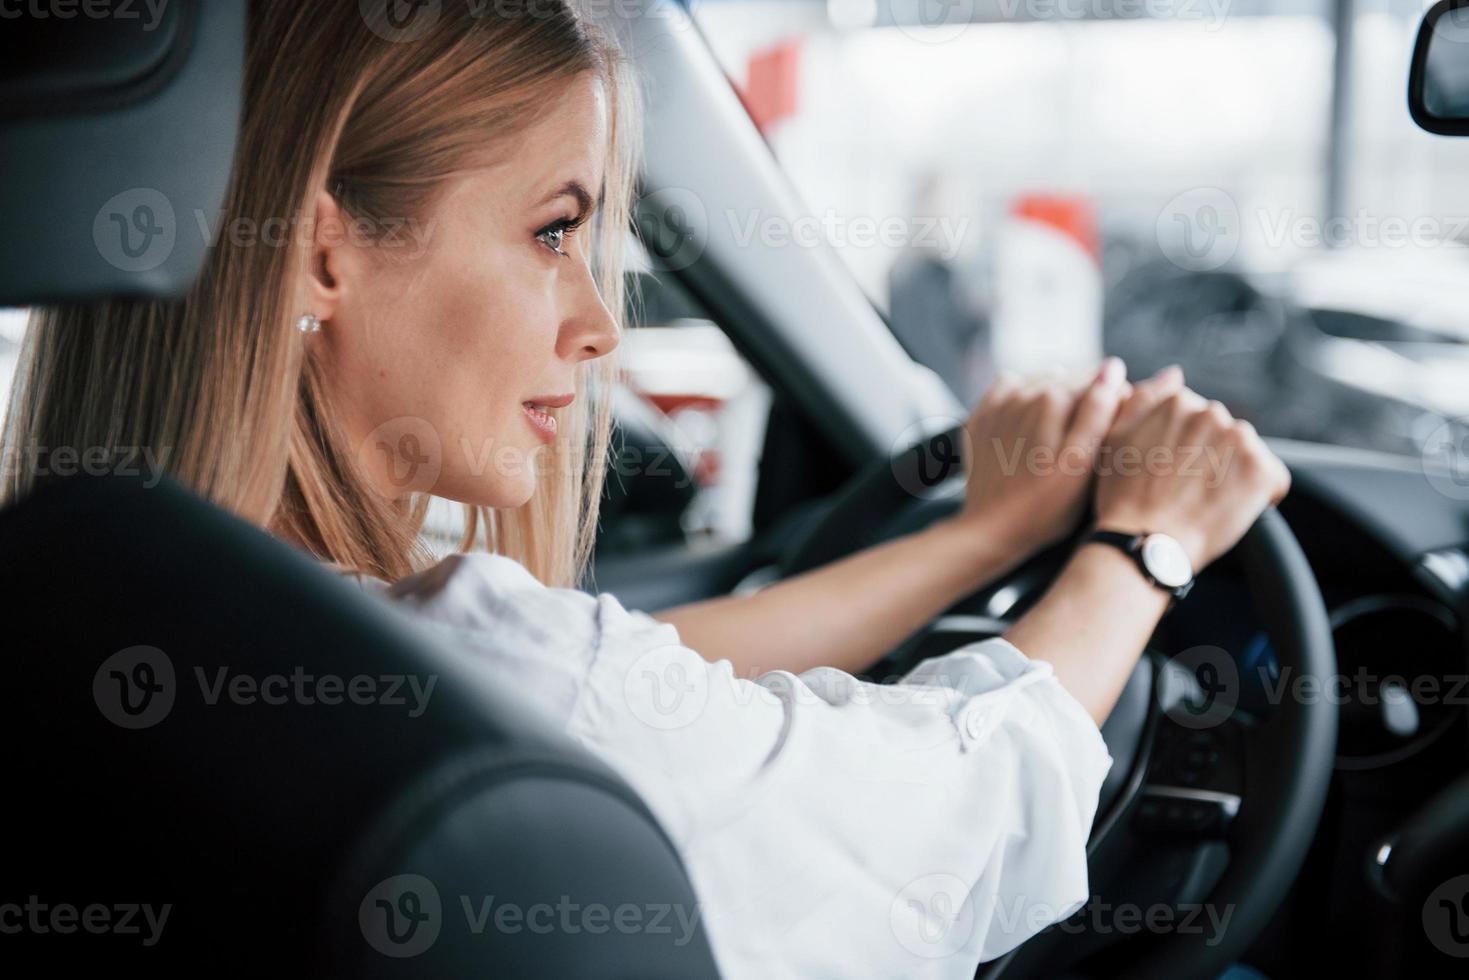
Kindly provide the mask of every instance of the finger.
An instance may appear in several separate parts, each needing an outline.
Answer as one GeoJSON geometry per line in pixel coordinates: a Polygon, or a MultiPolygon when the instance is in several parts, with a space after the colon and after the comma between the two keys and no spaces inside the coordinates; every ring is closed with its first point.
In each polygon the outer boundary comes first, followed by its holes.
{"type": "Polygon", "coordinates": [[[1013,397],[1018,381],[1013,372],[1001,371],[995,377],[978,404],[971,412],[964,426],[966,442],[972,443],[983,442],[997,428],[1005,406],[1013,397]]]}
{"type": "Polygon", "coordinates": [[[1275,457],[1275,463],[1278,468],[1276,488],[1271,498],[1271,506],[1277,506],[1291,490],[1292,478],[1288,467],[1279,459],[1275,457]]]}
{"type": "Polygon", "coordinates": [[[1126,384],[1125,367],[1119,358],[1108,358],[1092,383],[1078,401],[1066,437],[1066,443],[1071,446],[1083,446],[1093,449],[1098,446],[1116,416],[1126,384]]]}
{"type": "Polygon", "coordinates": [[[1105,357],[1096,369],[1080,376],[1081,380],[1074,388],[1077,397],[1072,416],[1067,422],[1068,432],[1076,423],[1076,413],[1080,411],[1083,397],[1097,384],[1114,379],[1120,393],[1120,397],[1124,397],[1131,387],[1127,382],[1125,365],[1120,358],[1113,356],[1105,357]]]}
{"type": "Polygon", "coordinates": [[[1025,430],[1034,434],[1038,444],[1051,447],[1058,447],[1066,430],[1067,423],[1072,414],[1077,397],[1066,384],[1058,381],[1041,385],[1036,391],[1023,423],[1025,430]]]}
{"type": "MultiPolygon", "coordinates": [[[[1063,373],[1061,380],[1069,391],[1078,398],[1088,390],[1108,369],[1108,362],[1114,360],[1121,364],[1120,359],[1110,358],[1105,358],[1096,368],[1072,368],[1063,373]]],[[[1125,378],[1125,365],[1122,369],[1125,378]]]]}
{"type": "Polygon", "coordinates": [[[1235,420],[1225,405],[1217,400],[1209,400],[1190,414],[1182,430],[1181,443],[1188,446],[1203,445],[1211,441],[1213,434],[1226,432],[1234,426],[1235,420]]]}
{"type": "Polygon", "coordinates": [[[1018,379],[1011,371],[999,371],[985,393],[979,407],[991,406],[1009,396],[1017,386],[1018,379]]]}
{"type": "Polygon", "coordinates": [[[1129,431],[1155,410],[1161,403],[1183,387],[1183,373],[1177,365],[1169,365],[1149,378],[1135,383],[1131,395],[1122,403],[1112,430],[1118,433],[1129,431]]]}
{"type": "Polygon", "coordinates": [[[1198,421],[1208,425],[1213,421],[1208,401],[1187,387],[1181,387],[1162,402],[1149,417],[1162,421],[1162,435],[1158,440],[1159,445],[1176,446],[1181,444],[1185,432],[1198,421]]]}
{"type": "Polygon", "coordinates": [[[1269,476],[1270,485],[1269,500],[1271,506],[1278,505],[1289,492],[1292,482],[1290,470],[1281,459],[1270,450],[1251,423],[1243,419],[1236,419],[1232,426],[1241,433],[1242,441],[1261,456],[1269,476]]]}

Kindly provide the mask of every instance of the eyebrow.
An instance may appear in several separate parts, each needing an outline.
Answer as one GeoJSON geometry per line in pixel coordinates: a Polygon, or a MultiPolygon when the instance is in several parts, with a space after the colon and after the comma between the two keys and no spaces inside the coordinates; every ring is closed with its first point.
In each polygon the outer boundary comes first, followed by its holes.
{"type": "Polygon", "coordinates": [[[576,180],[570,180],[546,197],[537,206],[544,206],[564,196],[570,196],[577,201],[580,215],[590,214],[596,208],[600,207],[602,202],[600,195],[595,202],[590,194],[583,184],[576,180]]]}

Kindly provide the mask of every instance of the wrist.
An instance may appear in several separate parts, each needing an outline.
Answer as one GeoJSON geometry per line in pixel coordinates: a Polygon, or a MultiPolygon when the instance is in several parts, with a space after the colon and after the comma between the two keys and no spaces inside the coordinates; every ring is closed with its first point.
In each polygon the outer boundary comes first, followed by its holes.
{"type": "Polygon", "coordinates": [[[1138,535],[1161,533],[1173,538],[1182,546],[1196,573],[1205,566],[1206,546],[1203,534],[1187,521],[1168,517],[1149,517],[1145,515],[1112,513],[1098,516],[1091,530],[1110,531],[1138,535]]]}
{"type": "Polygon", "coordinates": [[[1168,591],[1159,587],[1149,579],[1133,557],[1110,545],[1093,541],[1085,541],[1073,557],[1069,570],[1083,578],[1105,584],[1105,588],[1111,593],[1111,600],[1159,617],[1168,609],[1173,600],[1168,591]]]}

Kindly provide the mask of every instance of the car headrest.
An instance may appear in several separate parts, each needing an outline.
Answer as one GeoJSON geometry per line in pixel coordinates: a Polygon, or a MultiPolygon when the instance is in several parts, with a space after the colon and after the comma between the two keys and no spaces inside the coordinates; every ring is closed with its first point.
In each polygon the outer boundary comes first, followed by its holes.
{"type": "Polygon", "coordinates": [[[0,306],[98,299],[115,296],[170,297],[184,293],[198,275],[225,195],[237,137],[243,83],[246,24],[246,0],[172,0],[166,3],[15,4],[5,15],[0,40],[0,306]]]}

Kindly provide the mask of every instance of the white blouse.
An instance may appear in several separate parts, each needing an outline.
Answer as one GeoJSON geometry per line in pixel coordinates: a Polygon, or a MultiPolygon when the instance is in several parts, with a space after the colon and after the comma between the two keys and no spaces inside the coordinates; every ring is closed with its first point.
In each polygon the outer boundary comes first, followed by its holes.
{"type": "Polygon", "coordinates": [[[392,586],[364,578],[363,587],[406,604],[487,665],[517,697],[530,700],[575,739],[623,775],[653,811],[682,854],[700,902],[697,910],[725,980],[784,978],[962,978],[1083,905],[1089,893],[1084,847],[1111,758],[1093,720],[1054,678],[1049,663],[1030,660],[1004,639],[981,641],[922,663],[896,684],[872,684],[833,668],[768,672],[755,681],[735,677],[729,660],[712,663],[681,644],[676,627],[623,607],[614,596],[545,586],[514,559],[485,553],[456,556],[392,586]]]}

